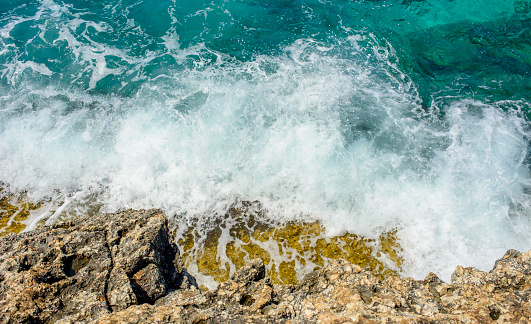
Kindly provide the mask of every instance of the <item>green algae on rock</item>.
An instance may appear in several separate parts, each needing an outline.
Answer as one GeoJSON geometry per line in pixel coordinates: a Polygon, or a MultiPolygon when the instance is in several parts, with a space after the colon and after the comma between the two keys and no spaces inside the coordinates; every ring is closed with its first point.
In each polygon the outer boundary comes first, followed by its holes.
{"type": "Polygon", "coordinates": [[[382,233],[375,239],[369,239],[349,232],[328,238],[325,227],[317,221],[303,222],[267,223],[260,213],[244,204],[237,208],[231,208],[225,217],[206,229],[193,224],[187,228],[176,231],[177,241],[182,250],[182,257],[187,267],[196,266],[200,275],[211,277],[218,283],[226,281],[232,273],[254,259],[258,258],[263,260],[266,266],[267,275],[271,277],[272,282],[282,284],[295,284],[304,274],[322,267],[336,259],[344,259],[374,273],[381,278],[391,275],[396,275],[401,268],[403,260],[400,254],[401,250],[396,234],[396,230],[382,233]]]}
{"type": "Polygon", "coordinates": [[[6,192],[5,188],[0,187],[0,236],[4,236],[10,233],[14,233],[17,234],[26,228],[26,224],[24,223],[29,217],[31,212],[40,209],[43,203],[33,203],[28,200],[25,193],[14,194],[6,192]]]}
{"type": "MultiPolygon", "coordinates": [[[[250,208],[252,203],[244,203],[239,208],[234,207],[229,210],[224,220],[218,220],[215,225],[207,230],[192,226],[177,233],[178,243],[182,249],[183,257],[187,266],[194,265],[198,273],[211,278],[218,283],[228,280],[231,274],[252,260],[258,258],[262,259],[266,265],[268,275],[274,283],[285,284],[295,284],[304,274],[322,267],[335,259],[343,258],[368,270],[383,278],[400,270],[403,261],[400,255],[400,248],[396,236],[396,231],[382,233],[378,239],[368,239],[355,234],[349,233],[331,237],[326,236],[326,229],[318,222],[299,222],[273,223],[264,221],[263,212],[250,208]],[[382,255],[393,263],[383,262],[382,255]]],[[[0,199],[0,237],[10,233],[18,233],[26,228],[25,222],[32,211],[36,211],[43,206],[43,202],[35,204],[30,202],[24,193],[6,194],[0,199]]],[[[56,222],[75,218],[70,210],[57,216],[56,222]]],[[[96,205],[89,215],[96,215],[101,205],[96,205]]],[[[42,219],[38,225],[39,228],[45,224],[46,219],[42,219]]],[[[214,288],[211,282],[210,288],[214,288]]]]}

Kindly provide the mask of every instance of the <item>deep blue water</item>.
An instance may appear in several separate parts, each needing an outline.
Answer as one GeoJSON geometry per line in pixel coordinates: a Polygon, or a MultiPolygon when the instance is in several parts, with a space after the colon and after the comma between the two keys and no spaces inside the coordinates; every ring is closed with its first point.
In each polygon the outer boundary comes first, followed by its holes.
{"type": "Polygon", "coordinates": [[[53,221],[66,215],[87,215],[95,208],[110,211],[125,208],[161,208],[176,219],[212,221],[238,201],[258,201],[272,220],[318,219],[334,234],[346,230],[371,237],[386,229],[398,228],[409,275],[420,276],[434,270],[447,277],[457,263],[487,268],[508,248],[531,249],[529,148],[531,101],[531,7],[530,1],[411,0],[333,1],[173,1],[161,0],[51,1],[3,0],[0,4],[0,180],[10,192],[26,192],[35,201],[51,199],[50,208],[33,217],[29,226],[44,218],[53,221]]]}

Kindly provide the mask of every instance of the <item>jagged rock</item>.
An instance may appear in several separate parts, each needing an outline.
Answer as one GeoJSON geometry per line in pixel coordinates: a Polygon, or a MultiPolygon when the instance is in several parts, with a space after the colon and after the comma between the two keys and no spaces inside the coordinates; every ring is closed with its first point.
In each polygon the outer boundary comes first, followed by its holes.
{"type": "Polygon", "coordinates": [[[221,284],[216,290],[202,295],[196,290],[178,290],[161,299],[167,301],[153,305],[132,306],[128,309],[105,317],[102,323],[139,323],[145,320],[155,323],[224,323],[228,322],[241,323],[417,323],[486,323],[495,321],[517,323],[528,323],[531,315],[530,297],[531,291],[523,282],[529,283],[529,269],[531,252],[511,256],[506,262],[500,263],[488,274],[474,269],[458,267],[453,277],[458,281],[448,285],[431,272],[424,281],[393,276],[382,280],[359,267],[342,260],[336,260],[319,271],[308,274],[298,285],[274,286],[259,274],[264,266],[262,260],[255,260],[234,274],[229,281],[221,284]],[[502,278],[520,278],[518,274],[523,274],[524,280],[508,280],[518,284],[508,285],[502,278]]]}
{"type": "Polygon", "coordinates": [[[248,282],[259,281],[265,277],[265,266],[262,260],[256,259],[249,264],[243,267],[236,272],[231,276],[230,280],[236,282],[248,282]]]}
{"type": "Polygon", "coordinates": [[[167,293],[168,289],[177,288],[186,275],[179,256],[179,252],[169,231],[167,220],[158,210],[142,211],[130,211],[104,215],[39,229],[32,232],[8,236],[0,240],[0,322],[7,323],[30,322],[54,322],[60,319],[66,322],[76,322],[99,317],[130,306],[146,302],[151,303],[167,293]]]}
{"type": "Polygon", "coordinates": [[[272,298],[273,288],[268,280],[263,280],[265,276],[265,266],[263,261],[259,259],[255,259],[249,264],[236,271],[227,282],[221,283],[215,291],[209,295],[210,300],[226,308],[235,314],[243,313],[247,311],[257,311],[270,303],[272,298]]]}
{"type": "Polygon", "coordinates": [[[169,233],[166,219],[157,211],[128,211],[41,229],[17,236],[12,235],[0,241],[0,323],[34,322],[83,323],[333,323],[485,323],[493,322],[528,323],[531,316],[531,252],[522,253],[511,250],[488,272],[458,266],[452,277],[452,283],[445,283],[432,272],[423,280],[392,276],[383,280],[344,260],[336,260],[320,270],[309,274],[297,285],[273,285],[265,275],[264,261],[254,260],[212,291],[201,294],[194,279],[182,266],[178,251],[169,233]]]}

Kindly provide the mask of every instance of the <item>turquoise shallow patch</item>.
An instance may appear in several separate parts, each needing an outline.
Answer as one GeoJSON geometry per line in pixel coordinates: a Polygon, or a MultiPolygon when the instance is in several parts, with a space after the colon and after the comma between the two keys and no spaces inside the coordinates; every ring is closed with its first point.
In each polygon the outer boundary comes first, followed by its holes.
{"type": "Polygon", "coordinates": [[[475,1],[344,1],[336,0],[323,3],[319,1],[213,1],[107,1],[94,3],[86,1],[66,1],[60,7],[50,2],[9,1],[0,8],[3,33],[0,60],[4,63],[2,83],[11,76],[10,82],[18,84],[25,78],[43,79],[40,75],[31,74],[25,77],[6,67],[19,62],[33,62],[44,65],[53,75],[46,75],[44,82],[58,82],[76,86],[100,93],[134,94],[144,82],[165,72],[197,67],[197,59],[204,64],[216,63],[216,57],[209,57],[209,51],[243,61],[253,60],[259,55],[280,55],[284,48],[298,39],[312,39],[326,46],[335,46],[339,55],[347,56],[352,49],[348,37],[360,33],[374,35],[374,41],[363,44],[369,52],[376,44],[388,43],[396,52],[396,58],[401,69],[410,75],[418,86],[422,98],[428,106],[435,96],[461,96],[497,100],[529,98],[530,89],[527,80],[531,74],[530,25],[530,7],[527,1],[499,1],[482,4],[475,1]],[[204,44],[203,57],[190,55],[181,63],[163,55],[176,48],[169,49],[163,44],[172,38],[181,50],[204,44]],[[105,59],[96,66],[87,53],[82,50],[84,45],[97,55],[114,48],[114,53],[105,53],[105,59]],[[92,75],[103,66],[116,70],[100,79],[94,80],[92,75]]]}

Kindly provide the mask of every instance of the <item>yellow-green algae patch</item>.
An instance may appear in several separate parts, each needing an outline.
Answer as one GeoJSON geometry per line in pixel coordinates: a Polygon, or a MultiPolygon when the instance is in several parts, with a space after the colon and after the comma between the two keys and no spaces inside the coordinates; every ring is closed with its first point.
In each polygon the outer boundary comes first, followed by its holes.
{"type": "MultiPolygon", "coordinates": [[[[252,209],[250,204],[243,204],[237,208],[231,208],[224,217],[217,218],[214,224],[209,225],[193,223],[187,227],[180,224],[174,232],[187,268],[195,268],[200,275],[212,278],[216,283],[226,281],[232,273],[255,258],[261,258],[267,266],[267,274],[275,284],[294,284],[306,273],[318,269],[334,259],[345,259],[366,269],[383,278],[400,270],[402,265],[401,249],[398,243],[396,230],[382,233],[377,239],[364,237],[350,233],[334,236],[327,236],[325,228],[318,222],[293,222],[277,223],[269,221],[260,209],[252,209]]],[[[25,224],[31,213],[41,208],[47,202],[34,204],[29,201],[25,193],[12,194],[0,187],[0,237],[12,233],[18,233],[26,228],[25,224]]],[[[98,212],[102,205],[93,196],[84,207],[73,204],[54,217],[55,221],[63,220],[82,215],[86,217],[98,212]]],[[[54,205],[46,207],[49,215],[55,215],[54,205]]],[[[38,227],[43,226],[49,216],[40,220],[38,227]]],[[[205,283],[202,288],[213,285],[205,283]]],[[[63,204],[56,202],[57,208],[63,204]]]]}
{"type": "Polygon", "coordinates": [[[295,284],[305,273],[318,269],[334,259],[345,259],[366,269],[383,278],[400,270],[402,265],[401,249],[398,243],[396,230],[382,233],[376,240],[349,233],[336,236],[327,236],[325,228],[318,221],[306,222],[268,223],[258,219],[264,219],[260,212],[247,211],[245,207],[233,208],[208,231],[206,235],[201,235],[202,228],[196,224],[189,225],[187,229],[176,231],[177,240],[187,267],[196,263],[199,274],[213,278],[217,282],[222,282],[228,279],[231,273],[240,268],[254,258],[261,258],[266,265],[267,273],[275,284],[295,284]]]}
{"type": "Polygon", "coordinates": [[[57,192],[53,193],[54,198],[50,197],[44,199],[38,202],[32,202],[26,191],[12,193],[8,189],[0,187],[0,236],[4,236],[10,233],[18,234],[23,230],[34,220],[36,215],[38,220],[34,226],[37,228],[44,226],[52,217],[54,222],[66,221],[78,217],[89,217],[99,212],[102,204],[98,202],[97,197],[93,195],[82,201],[66,201],[64,196],[57,192]]]}
{"type": "Polygon", "coordinates": [[[29,217],[31,212],[40,209],[42,204],[40,203],[35,204],[29,201],[25,193],[17,194],[6,193],[5,189],[0,187],[0,236],[4,236],[10,233],[19,233],[27,227],[24,223],[29,217]]]}

